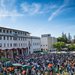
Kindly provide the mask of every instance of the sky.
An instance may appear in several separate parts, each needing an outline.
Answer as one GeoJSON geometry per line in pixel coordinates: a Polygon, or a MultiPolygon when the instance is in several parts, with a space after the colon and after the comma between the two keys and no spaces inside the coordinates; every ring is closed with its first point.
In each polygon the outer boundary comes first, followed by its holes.
{"type": "Polygon", "coordinates": [[[41,34],[51,34],[51,35],[56,37],[61,36],[62,31],[63,32],[68,34],[69,32],[72,36],[75,35],[75,0],[0,0],[0,26],[2,27],[6,27],[16,29],[27,31],[31,33],[31,35],[36,36],[41,36],[41,34]]]}

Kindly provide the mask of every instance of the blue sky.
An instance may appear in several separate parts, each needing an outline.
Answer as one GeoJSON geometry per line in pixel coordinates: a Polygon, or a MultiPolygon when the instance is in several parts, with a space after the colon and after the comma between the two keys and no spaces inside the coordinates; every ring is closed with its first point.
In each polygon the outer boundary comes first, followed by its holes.
{"type": "Polygon", "coordinates": [[[32,34],[30,35],[39,36],[42,34],[49,33],[53,35],[51,36],[56,36],[56,37],[60,36],[62,32],[67,33],[71,33],[72,36],[75,35],[75,0],[0,0],[0,26],[5,27],[13,28],[23,30],[28,31],[32,34]]]}

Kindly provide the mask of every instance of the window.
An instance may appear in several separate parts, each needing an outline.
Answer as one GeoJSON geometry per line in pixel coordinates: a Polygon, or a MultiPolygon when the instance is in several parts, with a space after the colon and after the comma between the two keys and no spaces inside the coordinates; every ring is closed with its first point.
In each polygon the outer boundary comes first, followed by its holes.
{"type": "Polygon", "coordinates": [[[25,35],[27,35],[26,32],[25,35]]]}
{"type": "Polygon", "coordinates": [[[20,32],[20,35],[22,35],[22,32],[20,32]]]}
{"type": "Polygon", "coordinates": [[[2,43],[0,43],[0,47],[2,47],[2,43]]]}
{"type": "Polygon", "coordinates": [[[17,37],[13,37],[13,40],[17,40],[17,37]]]}
{"type": "Polygon", "coordinates": [[[22,42],[22,37],[21,40],[22,42]]]}
{"type": "Polygon", "coordinates": [[[10,32],[11,33],[12,33],[11,29],[10,32]]]}
{"type": "Polygon", "coordinates": [[[19,46],[20,48],[20,44],[19,42],[19,46]]]}
{"type": "Polygon", "coordinates": [[[5,41],[5,36],[3,38],[5,41]]]}
{"type": "Polygon", "coordinates": [[[24,47],[24,42],[23,45],[24,47]]]}
{"type": "Polygon", "coordinates": [[[33,44],[34,46],[34,43],[33,44]]]}
{"type": "Polygon", "coordinates": [[[7,36],[7,40],[9,40],[9,36],[7,36]]]}
{"type": "Polygon", "coordinates": [[[23,34],[24,36],[24,31],[23,34]]]}
{"type": "Polygon", "coordinates": [[[12,40],[12,37],[10,37],[10,40],[12,40]]]}
{"type": "Polygon", "coordinates": [[[10,43],[10,47],[12,47],[12,43],[10,43]]]}
{"type": "Polygon", "coordinates": [[[20,38],[19,39],[20,41],[20,38]]]}
{"type": "Polygon", "coordinates": [[[20,33],[23,34],[23,32],[20,33]]]}
{"type": "Polygon", "coordinates": [[[17,34],[17,32],[13,32],[16,34],[17,34]]]}
{"type": "Polygon", "coordinates": [[[27,40],[25,37],[25,42],[27,40]]]}
{"type": "Polygon", "coordinates": [[[24,42],[24,37],[23,40],[24,42]]]}
{"type": "Polygon", "coordinates": [[[5,33],[5,30],[3,30],[3,33],[5,33]]]}
{"type": "Polygon", "coordinates": [[[22,42],[21,45],[22,47],[22,42]]]}
{"type": "Polygon", "coordinates": [[[0,29],[0,32],[2,32],[2,29],[0,29]]]}
{"type": "Polygon", "coordinates": [[[13,46],[16,47],[17,45],[17,43],[14,43],[13,46]]]}
{"type": "Polygon", "coordinates": [[[2,36],[0,36],[0,40],[2,40],[2,36]]]}
{"type": "Polygon", "coordinates": [[[18,32],[17,32],[18,34],[20,33],[18,32]]]}
{"type": "Polygon", "coordinates": [[[4,47],[6,47],[6,44],[4,42],[4,47]]]}
{"type": "Polygon", "coordinates": [[[18,34],[21,34],[21,32],[18,32],[18,34]]]}
{"type": "Polygon", "coordinates": [[[7,30],[7,33],[9,33],[9,30],[7,30]]]}
{"type": "Polygon", "coordinates": [[[8,42],[7,47],[9,47],[9,43],[8,42]]]}

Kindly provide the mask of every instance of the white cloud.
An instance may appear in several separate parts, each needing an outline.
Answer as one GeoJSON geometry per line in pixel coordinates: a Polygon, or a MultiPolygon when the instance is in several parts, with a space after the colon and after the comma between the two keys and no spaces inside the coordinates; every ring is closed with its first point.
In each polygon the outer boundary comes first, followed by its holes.
{"type": "Polygon", "coordinates": [[[61,11],[60,10],[65,6],[63,5],[60,7],[54,12],[52,14],[48,19],[48,21],[50,21],[57,15],[59,15],[57,14],[61,11]]]}
{"type": "Polygon", "coordinates": [[[54,11],[48,19],[48,21],[50,21],[61,12],[64,7],[69,3],[69,0],[64,0],[64,3],[55,11],[54,11]]]}
{"type": "Polygon", "coordinates": [[[11,17],[12,19],[12,17],[23,16],[28,14],[29,15],[43,14],[46,14],[50,12],[57,7],[56,5],[44,4],[38,3],[34,3],[34,2],[31,4],[30,4],[26,2],[20,4],[21,9],[20,7],[19,10],[20,8],[20,12],[17,11],[16,4],[16,0],[0,0],[0,19],[7,17],[11,17]]]}
{"type": "Polygon", "coordinates": [[[36,14],[40,12],[41,6],[42,5],[34,3],[33,5],[32,3],[32,8],[34,9],[31,9],[32,14],[36,14]]]}
{"type": "Polygon", "coordinates": [[[0,0],[0,19],[7,17],[11,17],[11,18],[15,16],[15,17],[18,16],[22,16],[22,14],[18,13],[15,7],[15,0],[0,0]]]}
{"type": "Polygon", "coordinates": [[[26,13],[30,15],[41,14],[42,14],[45,13],[43,14],[51,12],[53,9],[58,8],[56,7],[58,6],[54,5],[47,4],[35,3],[30,4],[26,2],[21,4],[21,8],[24,14],[25,13],[26,13]]]}
{"type": "Polygon", "coordinates": [[[40,12],[41,6],[41,5],[36,3],[32,3],[31,5],[25,2],[26,3],[22,3],[21,6],[21,8],[23,12],[31,15],[38,14],[40,12]]]}
{"type": "Polygon", "coordinates": [[[16,10],[14,10],[11,12],[6,10],[2,10],[1,12],[0,10],[0,18],[10,17],[13,18],[11,17],[23,16],[23,14],[19,14],[16,10]]]}

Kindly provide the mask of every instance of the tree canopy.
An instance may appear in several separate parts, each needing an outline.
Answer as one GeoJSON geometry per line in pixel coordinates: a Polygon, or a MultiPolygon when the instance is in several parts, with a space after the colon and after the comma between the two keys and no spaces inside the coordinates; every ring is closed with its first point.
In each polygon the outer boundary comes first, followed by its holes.
{"type": "Polygon", "coordinates": [[[58,50],[60,50],[65,47],[65,43],[63,42],[57,42],[53,45],[55,49],[56,48],[58,50]]]}
{"type": "Polygon", "coordinates": [[[75,51],[75,44],[71,44],[67,46],[68,50],[71,51],[75,51]]]}

